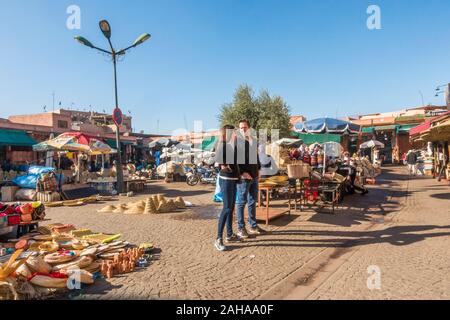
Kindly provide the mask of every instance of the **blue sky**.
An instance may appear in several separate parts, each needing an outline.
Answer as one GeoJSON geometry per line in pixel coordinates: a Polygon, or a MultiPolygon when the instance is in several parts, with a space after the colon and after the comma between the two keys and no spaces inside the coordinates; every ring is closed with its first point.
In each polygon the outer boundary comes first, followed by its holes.
{"type": "Polygon", "coordinates": [[[340,116],[387,111],[421,105],[420,89],[423,93],[425,103],[444,104],[444,96],[434,97],[434,86],[450,81],[450,19],[450,2],[446,0],[371,0],[317,0],[313,1],[287,0],[144,0],[140,1],[98,0],[0,0],[0,36],[2,43],[0,54],[0,116],[41,112],[45,104],[50,111],[52,107],[52,91],[56,92],[56,105],[60,100],[65,108],[73,104],[77,109],[112,110],[114,103],[112,76],[112,66],[106,57],[75,42],[72,37],[81,34],[102,48],[108,45],[98,29],[98,21],[104,17],[111,22],[114,46],[125,47],[144,31],[153,35],[151,40],[128,53],[118,66],[120,107],[134,117],[134,129],[155,133],[159,122],[159,133],[169,133],[187,123],[192,131],[194,120],[202,120],[206,129],[217,128],[217,113],[222,104],[231,101],[234,90],[240,83],[247,83],[257,91],[264,89],[284,97],[294,114],[302,114],[310,118],[325,116],[340,116]],[[368,30],[366,9],[371,3],[381,7],[382,30],[368,30]],[[66,27],[67,7],[74,4],[81,8],[81,30],[70,30],[66,27]]]}

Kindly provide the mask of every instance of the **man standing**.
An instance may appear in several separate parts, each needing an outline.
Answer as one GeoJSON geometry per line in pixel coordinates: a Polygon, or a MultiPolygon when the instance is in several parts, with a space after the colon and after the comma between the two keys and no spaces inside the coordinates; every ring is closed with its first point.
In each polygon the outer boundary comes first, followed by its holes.
{"type": "Polygon", "coordinates": [[[416,154],[413,150],[410,150],[407,155],[406,158],[406,162],[407,160],[409,174],[411,175],[411,174],[415,176],[416,174],[417,155],[416,154]]]}
{"type": "Polygon", "coordinates": [[[238,229],[237,236],[244,239],[249,237],[249,234],[254,235],[260,235],[265,231],[258,227],[256,220],[256,204],[258,196],[258,191],[259,171],[261,167],[258,154],[258,148],[256,138],[251,135],[249,120],[244,119],[239,121],[239,133],[237,141],[237,156],[241,178],[240,183],[237,184],[237,200],[236,198],[237,209],[238,229]],[[248,233],[245,227],[244,216],[244,211],[246,203],[248,207],[248,222],[250,226],[248,233]]]}

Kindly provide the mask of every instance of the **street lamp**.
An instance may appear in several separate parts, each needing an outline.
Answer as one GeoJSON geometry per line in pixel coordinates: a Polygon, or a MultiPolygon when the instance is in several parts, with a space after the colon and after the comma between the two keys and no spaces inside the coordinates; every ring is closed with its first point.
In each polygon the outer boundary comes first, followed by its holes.
{"type": "MultiPolygon", "coordinates": [[[[119,107],[118,101],[117,84],[117,73],[116,68],[117,60],[118,56],[123,55],[127,52],[126,51],[139,45],[143,43],[151,37],[150,34],[146,33],[143,34],[136,39],[132,45],[124,49],[117,51],[114,48],[110,40],[111,36],[111,28],[109,22],[106,20],[100,20],[99,25],[100,29],[105,37],[108,41],[110,47],[110,51],[99,48],[95,46],[89,41],[85,38],[80,36],[76,36],[75,40],[84,45],[91,48],[107,54],[111,55],[113,63],[114,69],[114,77],[115,99],[115,108],[118,109],[119,107]]],[[[119,126],[116,122],[116,144],[118,152],[117,179],[117,189],[118,193],[121,193],[123,189],[123,181],[122,160],[120,142],[120,137],[119,126]]]]}

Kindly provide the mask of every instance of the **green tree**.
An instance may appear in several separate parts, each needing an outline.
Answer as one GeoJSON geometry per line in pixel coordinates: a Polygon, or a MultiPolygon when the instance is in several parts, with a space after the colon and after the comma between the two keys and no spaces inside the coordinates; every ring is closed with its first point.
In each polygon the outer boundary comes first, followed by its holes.
{"type": "Polygon", "coordinates": [[[237,125],[238,121],[245,118],[249,120],[252,128],[258,130],[267,129],[269,136],[272,129],[278,129],[280,138],[290,136],[291,129],[289,108],[281,96],[271,96],[267,90],[263,90],[256,98],[251,87],[245,84],[238,87],[234,95],[233,101],[222,106],[219,118],[222,125],[228,124],[237,125]]]}

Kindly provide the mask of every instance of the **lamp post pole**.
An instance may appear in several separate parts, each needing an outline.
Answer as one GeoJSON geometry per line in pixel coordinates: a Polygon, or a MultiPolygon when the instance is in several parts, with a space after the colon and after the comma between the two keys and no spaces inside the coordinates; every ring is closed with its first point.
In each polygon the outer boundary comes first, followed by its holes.
{"type": "MultiPolygon", "coordinates": [[[[143,34],[136,39],[132,45],[124,49],[119,50],[118,52],[114,49],[110,39],[111,37],[111,28],[107,20],[102,20],[99,22],[99,26],[102,32],[107,39],[110,47],[111,51],[104,50],[95,46],[85,38],[78,36],[74,39],[86,46],[97,50],[103,53],[111,55],[113,63],[114,71],[114,79],[115,101],[115,110],[117,110],[121,113],[119,109],[118,97],[117,80],[117,57],[125,54],[128,50],[137,46],[141,44],[150,38],[150,34],[146,33],[143,34]]],[[[123,189],[123,180],[122,159],[120,137],[120,124],[122,123],[122,119],[120,119],[119,123],[116,121],[115,116],[113,117],[116,127],[116,138],[117,156],[118,160],[116,170],[117,168],[117,189],[118,193],[121,193],[123,189]]]]}
{"type": "MultiPolygon", "coordinates": [[[[123,192],[123,185],[124,181],[123,181],[122,158],[121,146],[120,137],[120,128],[118,124],[116,124],[116,146],[117,150],[118,162],[116,167],[117,171],[117,192],[119,193],[123,192]]],[[[117,56],[115,51],[112,46],[110,41],[109,41],[112,51],[112,55],[114,70],[114,77],[115,99],[115,108],[119,108],[118,100],[117,79],[117,56]]]]}

